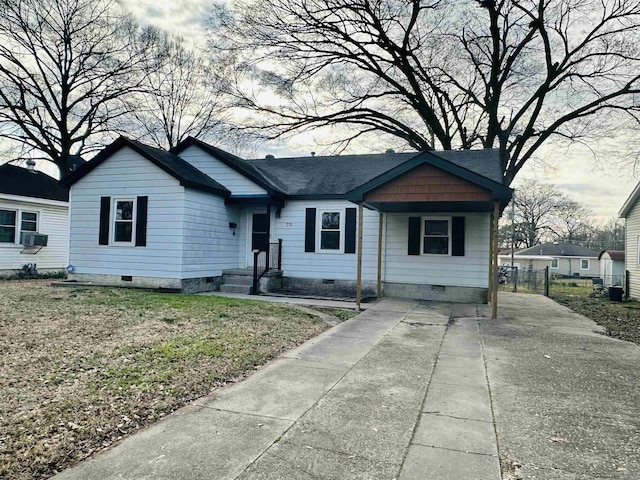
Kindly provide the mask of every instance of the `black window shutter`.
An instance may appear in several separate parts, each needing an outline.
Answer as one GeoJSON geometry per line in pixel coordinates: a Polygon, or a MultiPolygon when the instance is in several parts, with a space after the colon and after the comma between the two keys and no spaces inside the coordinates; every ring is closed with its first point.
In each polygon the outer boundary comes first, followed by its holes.
{"type": "Polygon", "coordinates": [[[452,256],[465,256],[465,217],[452,217],[452,256]]]}
{"type": "Polygon", "coordinates": [[[356,253],[356,208],[347,208],[345,218],[345,248],[344,252],[348,254],[352,254],[356,253]]]}
{"type": "Polygon", "coordinates": [[[148,196],[137,196],[136,222],[136,226],[135,231],[136,232],[135,243],[136,246],[146,246],[147,234],[147,216],[148,196]]]}
{"type": "Polygon", "coordinates": [[[108,245],[109,243],[110,210],[111,201],[110,197],[101,197],[100,204],[99,234],[99,245],[108,245]]]}
{"type": "Polygon", "coordinates": [[[316,225],[316,208],[306,208],[305,227],[305,252],[315,252],[316,225]]]}
{"type": "Polygon", "coordinates": [[[408,220],[409,224],[408,229],[408,255],[420,255],[420,246],[421,242],[420,235],[421,217],[409,217],[408,220]]]}

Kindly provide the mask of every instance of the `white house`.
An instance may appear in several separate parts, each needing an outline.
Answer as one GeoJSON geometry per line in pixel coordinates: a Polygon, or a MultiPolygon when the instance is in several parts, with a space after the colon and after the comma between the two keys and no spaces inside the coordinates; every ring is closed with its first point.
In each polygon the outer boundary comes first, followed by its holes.
{"type": "Polygon", "coordinates": [[[570,277],[591,278],[598,277],[600,273],[600,264],[598,259],[599,253],[576,244],[557,242],[548,242],[531,247],[520,251],[515,254],[514,262],[519,259],[528,259],[525,263],[536,257],[543,259],[538,265],[546,264],[549,260],[550,274],[562,277],[570,277]]]}
{"type": "MultiPolygon", "coordinates": [[[[554,257],[541,255],[520,255],[516,252],[514,256],[513,266],[517,268],[518,272],[543,270],[547,267],[551,266],[554,257]]],[[[500,266],[511,266],[511,255],[509,254],[498,255],[500,266]]]]}
{"type": "Polygon", "coordinates": [[[605,250],[600,253],[598,258],[600,262],[600,277],[603,281],[604,286],[625,286],[625,252],[620,250],[605,250]]]}
{"type": "MultiPolygon", "coordinates": [[[[68,263],[68,237],[69,233],[68,202],[69,188],[59,186],[57,180],[43,173],[9,164],[0,165],[0,276],[11,276],[27,264],[36,264],[39,273],[63,271],[68,263]],[[32,238],[35,233],[46,235],[46,246],[29,246],[28,238],[32,238]]],[[[45,237],[40,237],[35,243],[42,243],[45,237]]]]}
{"type": "Polygon", "coordinates": [[[625,265],[628,276],[627,282],[628,288],[627,296],[632,299],[636,300],[640,300],[640,206],[638,202],[640,198],[640,182],[634,189],[623,205],[619,213],[619,218],[625,218],[625,265]]]}
{"type": "Polygon", "coordinates": [[[263,287],[327,295],[353,294],[359,277],[366,294],[375,295],[382,288],[385,295],[486,303],[489,280],[491,218],[494,210],[502,211],[511,197],[511,190],[503,184],[499,152],[491,150],[407,153],[245,160],[190,137],[170,153],[122,137],[62,182],[70,188],[71,215],[70,280],[102,284],[168,288],[187,292],[223,289],[241,291],[252,279],[241,278],[268,265],[273,269],[263,287]]]}

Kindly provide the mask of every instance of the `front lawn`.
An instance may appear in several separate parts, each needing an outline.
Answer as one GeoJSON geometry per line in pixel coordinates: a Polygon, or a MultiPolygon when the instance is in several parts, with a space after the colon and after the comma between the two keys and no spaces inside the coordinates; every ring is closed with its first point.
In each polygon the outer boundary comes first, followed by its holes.
{"type": "Polygon", "coordinates": [[[0,283],[0,478],[15,479],[46,478],[104,448],[216,387],[244,376],[258,366],[325,330],[328,326],[312,315],[290,308],[273,304],[207,296],[164,294],[135,290],[103,288],[85,289],[51,288],[48,281],[13,281],[0,283]]]}

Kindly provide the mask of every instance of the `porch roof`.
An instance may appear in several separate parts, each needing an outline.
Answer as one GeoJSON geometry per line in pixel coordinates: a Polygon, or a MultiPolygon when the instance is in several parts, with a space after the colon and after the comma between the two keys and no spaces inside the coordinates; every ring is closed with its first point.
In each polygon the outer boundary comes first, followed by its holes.
{"type": "Polygon", "coordinates": [[[363,202],[368,208],[388,212],[408,212],[412,211],[435,212],[489,212],[493,210],[493,202],[498,201],[502,211],[512,197],[512,190],[501,183],[428,152],[424,152],[374,178],[349,192],[348,199],[356,203],[363,202]]]}

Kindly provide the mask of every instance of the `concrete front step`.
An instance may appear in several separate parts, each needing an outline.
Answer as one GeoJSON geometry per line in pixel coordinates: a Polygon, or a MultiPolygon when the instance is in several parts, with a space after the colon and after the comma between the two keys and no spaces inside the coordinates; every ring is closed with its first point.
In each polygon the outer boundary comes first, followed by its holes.
{"type": "Polygon", "coordinates": [[[253,283],[253,276],[247,276],[233,275],[223,274],[223,280],[224,284],[237,285],[247,285],[251,286],[253,283]]]}
{"type": "Polygon", "coordinates": [[[228,293],[251,294],[251,285],[224,284],[219,287],[220,292],[228,293]]]}

